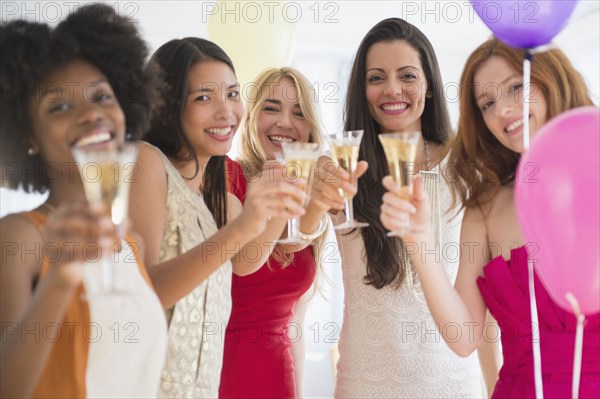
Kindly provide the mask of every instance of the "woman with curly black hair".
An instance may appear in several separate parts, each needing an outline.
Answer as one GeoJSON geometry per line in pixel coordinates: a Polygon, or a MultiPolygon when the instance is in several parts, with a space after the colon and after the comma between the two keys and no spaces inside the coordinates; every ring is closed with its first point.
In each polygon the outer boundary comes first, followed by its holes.
{"type": "Polygon", "coordinates": [[[145,65],[147,49],[133,24],[108,6],[94,4],[79,9],[53,29],[44,24],[16,21],[0,25],[0,99],[2,110],[0,122],[2,183],[11,188],[21,187],[28,192],[50,192],[46,203],[29,212],[9,215],[0,221],[2,248],[0,275],[0,317],[2,325],[1,397],[155,397],[166,348],[166,323],[161,306],[137,253],[135,240],[121,241],[114,258],[128,289],[128,295],[90,295],[91,270],[98,270],[91,259],[100,258],[99,250],[108,251],[118,240],[114,225],[97,209],[86,205],[82,182],[71,154],[71,148],[124,142],[126,132],[135,137],[145,131],[158,98],[159,79],[156,70],[145,65]]]}

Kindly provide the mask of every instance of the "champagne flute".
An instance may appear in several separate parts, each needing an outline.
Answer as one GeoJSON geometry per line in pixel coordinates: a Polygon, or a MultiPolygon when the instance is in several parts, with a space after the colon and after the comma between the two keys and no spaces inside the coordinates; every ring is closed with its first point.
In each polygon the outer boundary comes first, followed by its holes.
{"type": "MultiPolygon", "coordinates": [[[[138,145],[134,143],[120,143],[112,142],[105,145],[94,145],[79,147],[73,147],[71,151],[76,161],[83,185],[86,198],[89,204],[102,204],[105,213],[116,227],[119,241],[117,246],[118,250],[125,235],[123,228],[128,214],[129,192],[129,184],[135,169],[135,162],[138,152],[138,145]]],[[[110,294],[119,294],[123,287],[116,289],[114,274],[115,270],[113,258],[107,251],[103,251],[101,258],[102,266],[102,280],[103,290],[110,294]]]]}
{"type": "MultiPolygon", "coordinates": [[[[413,193],[413,185],[412,183],[415,172],[417,148],[419,140],[422,132],[416,131],[411,132],[399,132],[378,134],[378,137],[383,147],[386,156],[389,172],[396,183],[398,187],[397,195],[401,198],[409,201],[413,193]]],[[[388,237],[397,236],[392,232],[387,232],[388,237]]]]}
{"type": "MultiPolygon", "coordinates": [[[[304,182],[303,187],[307,195],[303,205],[305,208],[309,202],[309,196],[311,188],[313,171],[317,160],[323,147],[317,143],[296,142],[288,143],[283,142],[281,145],[283,152],[275,154],[278,161],[283,164],[287,179],[294,181],[302,180],[304,182]]],[[[287,225],[288,231],[287,238],[275,241],[281,244],[301,244],[302,240],[298,233],[300,220],[299,217],[290,218],[287,225]]]]}
{"type": "MultiPolygon", "coordinates": [[[[332,154],[338,165],[350,174],[350,178],[353,184],[357,184],[356,170],[358,162],[358,158],[360,145],[364,131],[362,130],[355,130],[353,131],[346,131],[329,134],[327,136],[328,141],[332,154]]],[[[345,216],[345,221],[338,225],[334,226],[335,230],[367,227],[369,223],[359,222],[354,219],[353,206],[352,201],[354,194],[343,192],[339,193],[344,196],[345,216]]]]}

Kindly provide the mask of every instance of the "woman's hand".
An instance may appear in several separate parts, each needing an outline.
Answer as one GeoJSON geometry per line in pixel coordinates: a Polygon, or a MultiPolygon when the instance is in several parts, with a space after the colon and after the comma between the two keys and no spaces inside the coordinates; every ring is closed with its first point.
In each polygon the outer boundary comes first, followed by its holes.
{"type": "Polygon", "coordinates": [[[74,286],[80,284],[83,274],[82,265],[88,262],[95,262],[100,261],[103,251],[110,251],[118,241],[117,230],[108,217],[104,216],[102,207],[90,206],[85,203],[72,203],[62,205],[53,213],[49,215],[45,228],[46,240],[43,250],[43,254],[50,264],[50,272],[61,278],[66,284],[74,286]]]}
{"type": "Polygon", "coordinates": [[[340,210],[344,210],[344,197],[342,193],[346,193],[350,197],[354,196],[357,191],[357,184],[358,178],[364,174],[368,168],[368,163],[365,161],[359,161],[352,180],[350,173],[339,167],[335,161],[326,156],[321,156],[318,161],[314,180],[311,191],[311,198],[309,206],[309,210],[322,211],[322,214],[331,209],[340,210]]]}
{"type": "Polygon", "coordinates": [[[277,161],[267,161],[263,166],[261,174],[259,178],[253,181],[249,181],[243,209],[237,220],[247,228],[252,230],[256,236],[262,233],[265,229],[268,221],[272,218],[290,218],[303,215],[305,212],[303,205],[306,195],[301,186],[303,182],[292,182],[285,177],[284,168],[277,161]]]}
{"type": "Polygon", "coordinates": [[[399,190],[398,186],[391,176],[387,176],[382,180],[383,186],[389,191],[384,194],[380,218],[384,227],[405,240],[411,242],[417,242],[431,232],[431,211],[428,197],[424,190],[421,176],[418,175],[413,178],[413,194],[410,200],[403,199],[397,194],[399,190]]]}

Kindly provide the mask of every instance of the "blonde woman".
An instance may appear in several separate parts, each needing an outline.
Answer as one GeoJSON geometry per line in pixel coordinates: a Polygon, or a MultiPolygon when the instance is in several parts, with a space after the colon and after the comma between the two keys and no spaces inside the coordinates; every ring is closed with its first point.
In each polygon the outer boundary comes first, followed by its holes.
{"type": "MultiPolygon", "coordinates": [[[[219,393],[221,398],[250,397],[266,397],[293,398],[302,396],[301,386],[304,351],[300,328],[303,324],[306,302],[301,299],[312,285],[318,269],[318,249],[322,245],[329,220],[326,214],[330,208],[343,209],[343,201],[333,184],[321,184],[314,185],[307,213],[300,222],[300,231],[307,244],[304,248],[289,246],[277,246],[268,260],[256,273],[242,277],[234,274],[232,284],[233,308],[225,336],[225,348],[219,393]]],[[[275,159],[275,153],[281,150],[281,143],[297,141],[319,143],[323,142],[314,94],[306,78],[294,68],[268,68],[257,77],[251,89],[242,123],[240,164],[233,161],[228,164],[230,189],[243,203],[246,181],[257,177],[264,164],[275,159]]],[[[285,227],[286,219],[275,221],[285,227]]],[[[353,186],[346,184],[346,189],[355,190],[353,186]]]]}

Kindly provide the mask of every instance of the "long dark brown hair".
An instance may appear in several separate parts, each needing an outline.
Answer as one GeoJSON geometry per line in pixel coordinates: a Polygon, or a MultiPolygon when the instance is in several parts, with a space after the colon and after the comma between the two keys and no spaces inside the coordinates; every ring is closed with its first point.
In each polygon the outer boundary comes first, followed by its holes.
{"type": "Polygon", "coordinates": [[[364,278],[365,282],[379,289],[391,284],[400,285],[405,278],[407,266],[403,259],[404,246],[399,238],[386,238],[386,231],[379,218],[383,195],[385,191],[381,183],[384,176],[389,174],[383,149],[377,137],[382,130],[370,113],[366,93],[366,60],[368,51],[374,44],[382,42],[404,41],[417,51],[427,81],[428,91],[432,96],[425,99],[425,107],[421,119],[423,137],[430,142],[443,144],[450,138],[451,126],[445,99],[442,80],[437,59],[431,43],[419,29],[399,18],[390,18],[377,23],[364,37],[356,53],[349,81],[345,107],[345,130],[364,130],[359,156],[360,160],[366,160],[369,164],[369,169],[361,179],[357,194],[353,200],[356,218],[361,221],[369,223],[369,227],[361,229],[367,258],[367,273],[364,278]]]}
{"type": "MultiPolygon", "coordinates": [[[[195,160],[196,170],[192,178],[196,176],[200,169],[195,151],[182,126],[182,117],[187,96],[189,71],[197,62],[218,61],[225,63],[235,73],[232,61],[219,46],[208,40],[192,37],[172,40],[162,45],[153,55],[150,61],[159,65],[163,72],[164,79],[168,87],[164,90],[163,97],[165,105],[152,121],[151,128],[145,136],[144,140],[156,146],[166,155],[180,161],[188,161],[195,160]]],[[[227,193],[225,167],[226,156],[212,156],[204,169],[203,182],[203,197],[219,228],[226,224],[227,210],[227,193]]]]}
{"type": "MultiPolygon", "coordinates": [[[[469,57],[464,67],[460,82],[460,112],[457,135],[452,145],[447,166],[448,180],[452,182],[454,202],[460,201],[463,207],[481,206],[495,195],[501,186],[514,181],[516,168],[520,158],[519,154],[503,146],[488,129],[478,106],[474,90],[474,77],[483,64],[493,56],[502,57],[516,73],[522,74],[525,51],[512,48],[495,39],[490,39],[479,46],[469,57]]],[[[547,102],[547,120],[569,109],[593,104],[584,80],[563,52],[557,48],[532,56],[531,75],[532,91],[537,89],[547,102]]]]}

